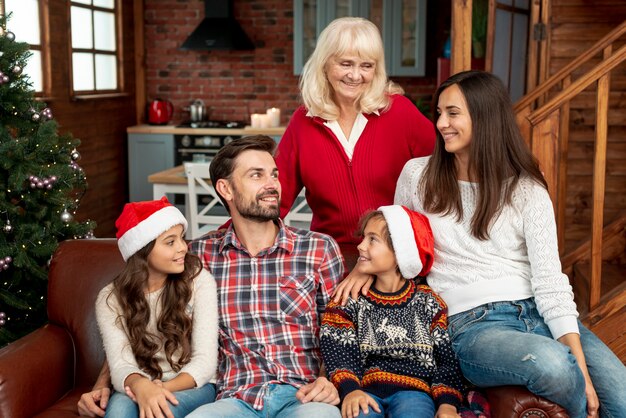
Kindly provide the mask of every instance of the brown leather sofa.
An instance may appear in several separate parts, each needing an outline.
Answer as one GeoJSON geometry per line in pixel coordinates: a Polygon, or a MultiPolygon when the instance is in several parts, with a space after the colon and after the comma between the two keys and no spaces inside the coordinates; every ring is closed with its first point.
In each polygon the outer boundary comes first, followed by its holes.
{"type": "Polygon", "coordinates": [[[114,239],[92,239],[88,240],[72,240],[61,243],[51,261],[48,288],[48,324],[0,350],[0,417],[13,418],[31,417],[46,418],[78,417],[76,405],[82,393],[90,390],[104,361],[104,352],[94,313],[95,300],[99,291],[114,278],[124,265],[114,239]]]}
{"type": "MultiPolygon", "coordinates": [[[[78,416],[76,406],[81,394],[90,390],[104,360],[102,345],[94,314],[94,304],[98,291],[111,281],[124,265],[114,239],[68,240],[61,244],[52,259],[49,275],[48,298],[48,309],[49,323],[41,328],[0,350],[0,418],[62,418],[78,416]]],[[[494,417],[526,418],[567,417],[562,409],[518,387],[501,387],[487,391],[494,417]]],[[[346,250],[346,258],[351,265],[355,260],[354,251],[346,250]]]]}

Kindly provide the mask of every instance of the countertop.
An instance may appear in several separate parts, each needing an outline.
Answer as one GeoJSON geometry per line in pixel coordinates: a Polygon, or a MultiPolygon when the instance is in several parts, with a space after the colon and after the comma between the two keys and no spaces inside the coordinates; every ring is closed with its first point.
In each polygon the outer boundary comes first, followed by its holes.
{"type": "Polygon", "coordinates": [[[174,125],[148,125],[147,124],[132,126],[127,128],[127,133],[160,134],[174,134],[211,135],[238,135],[240,136],[255,135],[282,136],[286,128],[284,126],[273,128],[254,128],[247,126],[242,129],[226,128],[181,128],[174,125]]]}
{"type": "Polygon", "coordinates": [[[178,184],[187,185],[187,178],[185,174],[183,164],[175,167],[152,174],[148,176],[148,182],[151,183],[178,184]]]}

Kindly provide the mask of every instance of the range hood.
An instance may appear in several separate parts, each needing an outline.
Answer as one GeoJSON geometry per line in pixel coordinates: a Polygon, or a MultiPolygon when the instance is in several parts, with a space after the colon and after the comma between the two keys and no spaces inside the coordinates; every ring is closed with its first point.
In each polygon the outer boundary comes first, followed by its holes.
{"type": "Polygon", "coordinates": [[[198,26],[185,41],[181,47],[182,50],[250,50],[254,49],[254,45],[233,16],[233,0],[205,0],[205,17],[198,26]]]}

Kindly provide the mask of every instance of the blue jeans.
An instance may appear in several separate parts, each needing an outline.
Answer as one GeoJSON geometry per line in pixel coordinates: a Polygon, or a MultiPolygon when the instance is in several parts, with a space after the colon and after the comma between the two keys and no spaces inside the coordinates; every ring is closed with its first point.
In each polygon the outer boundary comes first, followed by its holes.
{"type": "Polygon", "coordinates": [[[419,391],[400,391],[390,396],[383,398],[368,393],[377,403],[382,413],[377,413],[370,405],[368,415],[361,411],[357,418],[432,418],[435,414],[435,407],[433,399],[427,393],[419,391]]]}
{"type": "MultiPolygon", "coordinates": [[[[216,392],[215,385],[210,383],[202,387],[175,392],[173,393],[180,404],[174,405],[168,402],[169,407],[175,418],[183,418],[192,411],[202,405],[215,401],[216,392]]],[[[138,405],[125,394],[118,392],[114,392],[110,399],[106,409],[105,418],[139,418],[139,410],[138,405]]]]}
{"type": "MultiPolygon", "coordinates": [[[[463,372],[467,380],[480,387],[488,387],[506,385],[525,385],[531,392],[544,397],[564,407],[572,418],[587,417],[584,378],[575,358],[568,347],[553,339],[549,329],[536,309],[534,298],[517,301],[489,303],[449,317],[449,332],[463,372]]],[[[626,368],[607,346],[579,322],[581,343],[590,375],[600,401],[600,417],[614,418],[626,416],[626,368]]]]}
{"type": "Polygon", "coordinates": [[[336,407],[325,403],[313,402],[302,404],[295,396],[298,389],[292,386],[285,384],[271,384],[267,394],[264,398],[264,408],[261,410],[256,410],[249,404],[239,399],[233,398],[227,398],[218,400],[211,404],[201,406],[186,417],[190,418],[312,418],[341,418],[340,410],[336,407]]]}

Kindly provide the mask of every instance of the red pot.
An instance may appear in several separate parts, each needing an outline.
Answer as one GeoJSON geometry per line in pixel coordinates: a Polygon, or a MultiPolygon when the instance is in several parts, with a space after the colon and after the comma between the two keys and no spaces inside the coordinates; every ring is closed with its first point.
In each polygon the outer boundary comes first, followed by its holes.
{"type": "Polygon", "coordinates": [[[174,109],[172,104],[170,101],[164,100],[157,98],[149,105],[148,114],[148,120],[150,124],[158,125],[167,124],[172,118],[174,109]]]}

